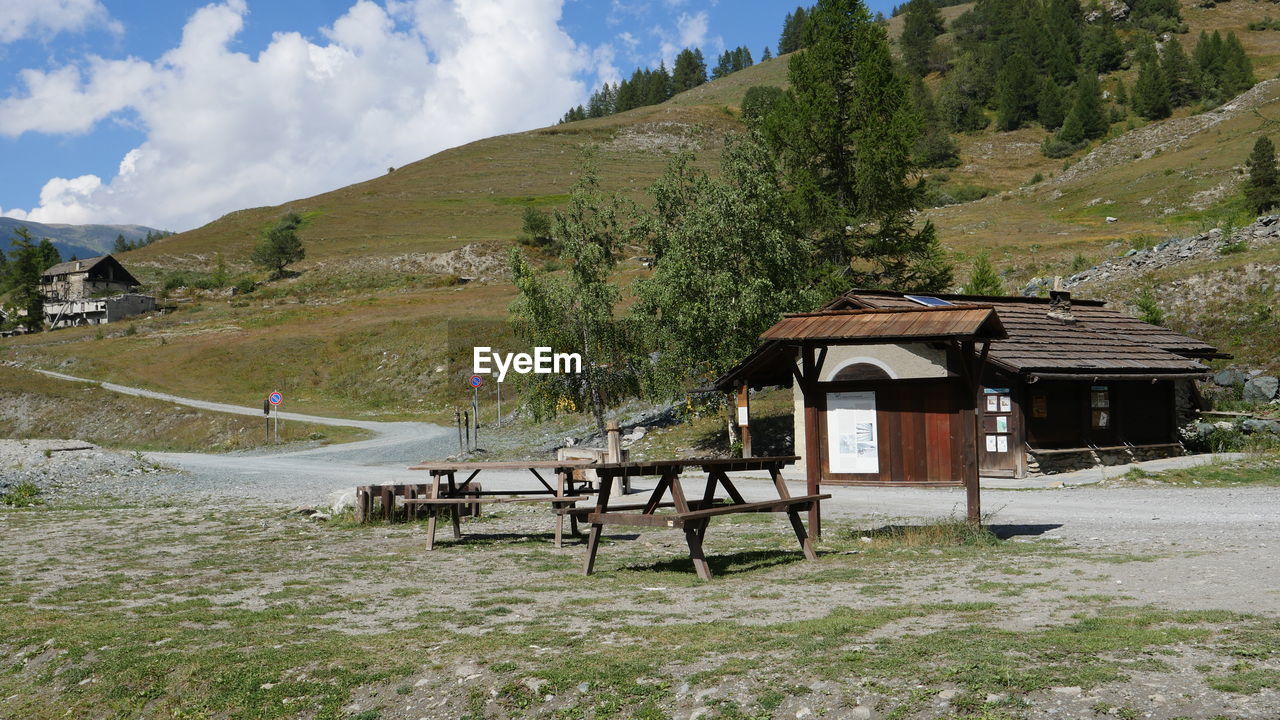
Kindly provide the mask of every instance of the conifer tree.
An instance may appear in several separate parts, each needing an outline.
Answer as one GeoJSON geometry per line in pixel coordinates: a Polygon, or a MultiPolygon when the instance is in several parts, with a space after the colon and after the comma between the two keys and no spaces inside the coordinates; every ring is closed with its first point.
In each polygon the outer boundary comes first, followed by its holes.
{"type": "Polygon", "coordinates": [[[1193,101],[1197,96],[1197,92],[1193,68],[1190,60],[1184,51],[1180,42],[1177,37],[1172,37],[1164,44],[1161,60],[1161,69],[1168,85],[1170,106],[1175,107],[1181,107],[1193,101]]]}
{"type": "Polygon", "coordinates": [[[1169,85],[1158,63],[1147,58],[1141,65],[1138,78],[1135,82],[1132,101],[1134,112],[1146,119],[1152,120],[1167,118],[1171,113],[1169,85]]]}
{"type": "Polygon", "coordinates": [[[9,272],[9,284],[13,289],[9,299],[17,307],[27,313],[21,322],[31,332],[39,331],[43,326],[43,299],[40,293],[40,281],[43,270],[48,268],[42,266],[42,254],[37,244],[33,242],[26,227],[20,227],[14,232],[17,236],[11,243],[12,261],[9,272]]]}
{"type": "Polygon", "coordinates": [[[1096,75],[1086,71],[1077,81],[1072,104],[1068,119],[1075,115],[1085,139],[1095,139],[1105,136],[1110,125],[1102,100],[1100,85],[1096,75]]]}
{"type": "Polygon", "coordinates": [[[672,75],[673,89],[675,93],[686,91],[705,83],[707,79],[707,68],[700,49],[692,49],[686,48],[677,55],[672,75]]]}
{"type": "Polygon", "coordinates": [[[1266,136],[1261,136],[1256,142],[1247,163],[1250,174],[1245,185],[1245,202],[1252,212],[1260,214],[1280,204],[1280,173],[1277,169],[1275,148],[1271,140],[1266,136]]]}
{"type": "Polygon", "coordinates": [[[954,167],[959,164],[958,148],[952,139],[928,88],[921,79],[915,78],[912,89],[913,101],[920,124],[919,135],[913,148],[913,157],[917,165],[924,167],[954,167]]]}
{"type": "Polygon", "coordinates": [[[1116,103],[1123,106],[1129,104],[1130,100],[1128,90],[1122,78],[1116,78],[1114,87],[1115,87],[1114,95],[1116,103]]]}
{"type": "Polygon", "coordinates": [[[951,284],[951,270],[941,253],[932,223],[913,227],[913,215],[922,205],[923,186],[912,179],[912,150],[919,130],[906,82],[895,69],[884,28],[873,23],[866,7],[858,0],[819,0],[809,17],[809,42],[806,52],[792,56],[789,67],[790,88],[779,110],[771,114],[765,128],[767,140],[794,193],[791,205],[804,213],[798,220],[810,231],[821,256],[840,270],[832,285],[939,289],[951,284]]]}
{"type": "Polygon", "coordinates": [[[797,7],[793,13],[788,13],[784,21],[783,29],[778,44],[778,55],[794,52],[806,46],[807,42],[807,36],[808,14],[804,7],[797,7]]]}
{"type": "Polygon", "coordinates": [[[1066,116],[1066,104],[1061,88],[1051,79],[1046,77],[1041,79],[1037,108],[1037,115],[1039,123],[1047,130],[1055,130],[1061,126],[1066,116]]]}
{"type": "Polygon", "coordinates": [[[1035,77],[1033,73],[1033,66],[1026,56],[1019,53],[1007,60],[997,76],[996,89],[997,129],[1006,131],[1018,129],[1027,121],[1036,116],[1037,101],[1035,77]]]}
{"type": "Polygon", "coordinates": [[[767,61],[772,59],[773,55],[769,46],[765,46],[761,56],[761,62],[767,61]]]}
{"type": "Polygon", "coordinates": [[[1239,39],[1234,32],[1229,32],[1222,46],[1222,61],[1223,67],[1222,86],[1228,97],[1238,94],[1250,88],[1257,82],[1253,72],[1252,63],[1239,39]]]}
{"type": "Polygon", "coordinates": [[[1115,31],[1114,25],[1108,19],[1086,27],[1083,35],[1081,53],[1081,64],[1097,73],[1106,73],[1120,68],[1125,56],[1124,45],[1115,31]]]}
{"type": "Polygon", "coordinates": [[[944,32],[944,22],[938,8],[932,0],[910,0],[905,7],[902,33],[899,39],[904,65],[908,71],[918,76],[923,76],[932,70],[931,62],[935,56],[935,38],[944,32]]]}
{"type": "Polygon", "coordinates": [[[962,287],[961,292],[967,295],[992,296],[1004,296],[1003,284],[990,262],[987,252],[983,251],[977,257],[972,268],[969,281],[962,287]]]}

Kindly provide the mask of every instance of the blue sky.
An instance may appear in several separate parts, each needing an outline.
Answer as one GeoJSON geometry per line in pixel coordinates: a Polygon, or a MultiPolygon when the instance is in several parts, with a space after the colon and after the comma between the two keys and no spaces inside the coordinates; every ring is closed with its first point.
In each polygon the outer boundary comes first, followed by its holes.
{"type": "MultiPolygon", "coordinates": [[[[0,215],[50,222],[140,223],[175,230],[190,229],[238,208],[278,203],[346,185],[452,146],[491,135],[548,125],[604,81],[671,57],[684,45],[700,46],[711,62],[722,49],[746,44],[757,58],[765,45],[775,48],[782,20],[798,2],[697,0],[222,0],[215,2],[121,2],[114,0],[5,0],[0,23],[0,149],[7,161],[0,177],[0,215]]],[[[872,9],[888,12],[891,2],[872,2],[872,9]]]]}

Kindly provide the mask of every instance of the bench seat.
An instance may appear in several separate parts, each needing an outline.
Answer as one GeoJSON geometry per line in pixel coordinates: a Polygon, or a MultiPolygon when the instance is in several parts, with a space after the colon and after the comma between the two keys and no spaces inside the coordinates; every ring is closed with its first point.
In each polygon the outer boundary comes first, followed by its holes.
{"type": "Polygon", "coordinates": [[[767,512],[783,512],[810,505],[814,502],[829,499],[831,494],[801,496],[757,502],[718,504],[712,507],[692,510],[682,513],[646,514],[623,511],[624,507],[612,508],[605,513],[593,512],[594,508],[585,508],[588,522],[640,526],[678,528],[699,523],[715,516],[742,513],[767,512]]]}

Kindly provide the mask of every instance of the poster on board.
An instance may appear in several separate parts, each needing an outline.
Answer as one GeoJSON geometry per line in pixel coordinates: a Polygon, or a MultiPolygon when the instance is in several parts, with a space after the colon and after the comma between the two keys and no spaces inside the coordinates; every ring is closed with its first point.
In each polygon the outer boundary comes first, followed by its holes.
{"type": "Polygon", "coordinates": [[[875,474],[879,473],[878,450],[878,432],[874,391],[827,393],[827,435],[829,468],[831,473],[850,473],[875,474]]]}

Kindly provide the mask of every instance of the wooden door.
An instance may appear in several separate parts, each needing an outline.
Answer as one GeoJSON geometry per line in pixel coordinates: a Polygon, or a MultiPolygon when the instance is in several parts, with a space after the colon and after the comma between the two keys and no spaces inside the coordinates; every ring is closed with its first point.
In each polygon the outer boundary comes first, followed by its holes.
{"type": "Polygon", "coordinates": [[[979,471],[984,475],[1012,477],[1018,475],[1023,453],[1021,434],[1018,430],[1019,410],[1012,388],[1008,386],[983,386],[979,394],[979,431],[978,435],[979,471]]]}

